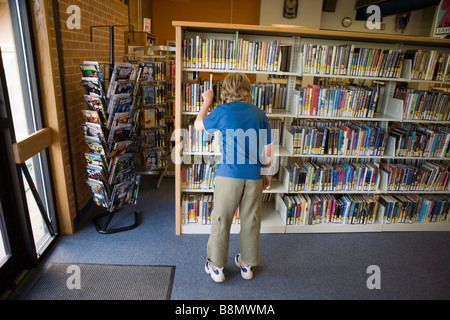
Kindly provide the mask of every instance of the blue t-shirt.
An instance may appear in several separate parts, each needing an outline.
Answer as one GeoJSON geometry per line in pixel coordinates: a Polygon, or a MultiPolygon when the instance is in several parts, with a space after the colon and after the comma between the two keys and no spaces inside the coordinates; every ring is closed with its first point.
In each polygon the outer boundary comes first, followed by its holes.
{"type": "Polygon", "coordinates": [[[264,146],[272,143],[271,129],[268,120],[264,111],[253,105],[245,102],[234,101],[226,104],[216,106],[203,120],[203,125],[207,133],[211,133],[217,130],[221,131],[222,145],[222,160],[219,166],[216,174],[225,177],[255,180],[262,178],[261,169],[265,166],[261,161],[264,146]]]}

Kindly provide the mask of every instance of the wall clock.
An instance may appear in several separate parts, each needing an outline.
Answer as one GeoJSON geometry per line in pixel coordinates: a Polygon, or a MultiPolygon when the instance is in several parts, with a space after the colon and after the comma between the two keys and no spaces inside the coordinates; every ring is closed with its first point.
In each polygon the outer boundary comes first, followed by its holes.
{"type": "Polygon", "coordinates": [[[342,19],[342,26],[346,28],[350,26],[352,23],[352,19],[350,17],[346,17],[342,19]]]}

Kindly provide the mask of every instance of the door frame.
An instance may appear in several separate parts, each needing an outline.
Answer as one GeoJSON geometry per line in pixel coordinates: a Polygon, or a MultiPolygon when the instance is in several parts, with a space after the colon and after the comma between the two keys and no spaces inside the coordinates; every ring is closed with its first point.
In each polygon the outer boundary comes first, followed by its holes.
{"type": "Polygon", "coordinates": [[[0,293],[22,270],[36,266],[38,259],[34,243],[30,220],[27,207],[23,180],[18,179],[22,174],[20,167],[15,162],[13,148],[14,134],[14,130],[10,108],[8,91],[5,85],[6,81],[3,67],[3,63],[0,63],[0,150],[0,171],[2,178],[0,189],[1,196],[0,201],[0,208],[2,217],[4,222],[4,228],[7,234],[7,242],[10,252],[10,256],[0,270],[0,293]]]}
{"type": "MultiPolygon", "coordinates": [[[[57,104],[56,91],[56,84],[61,85],[60,80],[56,81],[52,57],[56,52],[56,48],[51,48],[49,25],[49,20],[47,15],[48,1],[44,0],[32,0],[26,1],[33,33],[34,42],[34,49],[38,76],[38,80],[45,127],[50,130],[49,160],[51,164],[54,189],[54,197],[56,204],[56,211],[58,215],[60,234],[74,234],[74,221],[77,212],[74,194],[75,191],[72,183],[73,177],[70,171],[65,169],[71,166],[69,157],[66,128],[67,124],[58,116],[64,111],[61,103],[57,104]]],[[[59,67],[62,68],[63,61],[59,61],[59,67]]]]}

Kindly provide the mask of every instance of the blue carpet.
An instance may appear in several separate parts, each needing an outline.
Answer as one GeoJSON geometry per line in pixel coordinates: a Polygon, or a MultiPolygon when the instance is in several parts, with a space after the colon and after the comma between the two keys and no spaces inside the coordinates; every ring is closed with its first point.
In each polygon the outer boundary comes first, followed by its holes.
{"type": "Polygon", "coordinates": [[[101,211],[96,207],[83,219],[74,235],[62,236],[46,259],[45,264],[56,262],[141,265],[175,265],[176,269],[171,299],[195,300],[199,299],[236,300],[270,299],[282,300],[293,299],[450,299],[450,232],[420,232],[313,234],[261,234],[261,265],[254,268],[254,279],[250,281],[243,280],[233,261],[234,254],[238,252],[238,235],[231,235],[228,264],[225,268],[226,282],[217,284],[203,271],[208,235],[189,235],[175,236],[174,201],[174,182],[172,178],[165,178],[160,188],[156,188],[156,177],[143,177],[137,206],[126,206],[113,220],[112,227],[131,221],[131,214],[136,210],[141,211],[141,223],[137,228],[121,233],[106,235],[97,233],[91,221],[93,215],[101,211]],[[379,265],[381,289],[368,290],[366,282],[371,275],[366,272],[370,265],[379,265]]]}

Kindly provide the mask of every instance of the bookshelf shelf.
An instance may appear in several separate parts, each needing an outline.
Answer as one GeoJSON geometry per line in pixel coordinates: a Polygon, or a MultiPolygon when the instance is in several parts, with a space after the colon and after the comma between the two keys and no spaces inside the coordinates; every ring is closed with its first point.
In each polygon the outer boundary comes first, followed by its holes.
{"type": "Polygon", "coordinates": [[[290,156],[296,158],[315,158],[344,159],[393,159],[393,155],[389,155],[371,156],[351,155],[331,155],[323,154],[325,155],[309,154],[294,154],[290,156]]]}
{"type": "Polygon", "coordinates": [[[409,78],[395,78],[379,77],[361,76],[341,75],[323,74],[303,73],[302,74],[298,76],[306,76],[322,78],[337,78],[350,79],[361,80],[382,81],[386,81],[405,82],[409,82],[409,78]]]}
{"type": "MultiPolygon", "coordinates": [[[[283,123],[279,144],[275,149],[276,162],[280,169],[272,179],[272,189],[263,192],[275,195],[274,202],[264,204],[261,233],[319,233],[352,232],[415,231],[450,231],[450,222],[420,223],[384,223],[382,215],[379,210],[373,223],[361,224],[344,224],[323,222],[312,225],[291,225],[287,223],[287,208],[284,202],[285,197],[310,196],[317,199],[350,197],[351,201],[365,205],[377,203],[372,209],[378,211],[380,198],[402,195],[435,196],[449,200],[450,190],[438,191],[387,191],[387,173],[381,170],[381,164],[390,164],[397,161],[401,163],[422,163],[418,160],[441,162],[450,158],[434,157],[404,157],[396,156],[396,138],[388,134],[393,127],[407,125],[450,125],[450,121],[418,120],[403,119],[404,101],[395,95],[397,87],[412,83],[420,87],[430,84],[450,84],[446,81],[412,80],[414,60],[403,56],[403,50],[437,50],[450,55],[450,40],[421,37],[393,36],[388,38],[384,35],[375,34],[305,29],[293,27],[275,27],[174,21],[173,25],[176,29],[177,48],[175,129],[183,129],[189,116],[196,116],[198,112],[183,111],[183,84],[189,82],[188,75],[194,72],[214,74],[223,74],[236,72],[256,75],[258,80],[265,76],[280,75],[285,79],[268,79],[265,83],[285,85],[287,94],[283,109],[274,109],[266,115],[270,121],[278,119],[283,123]],[[239,47],[234,47],[240,38],[252,44],[257,51],[262,48],[255,43],[273,42],[281,39],[281,45],[291,46],[291,54],[287,61],[288,68],[279,68],[286,71],[267,71],[243,70],[239,67],[234,68],[193,68],[194,64],[183,59],[189,49],[182,46],[191,39],[200,40],[200,49],[202,44],[201,39],[211,39],[223,41],[231,47],[229,54],[223,46],[222,56],[230,54],[240,57],[239,47]],[[362,126],[375,126],[386,135],[385,143],[371,155],[339,155],[297,154],[298,149],[294,149],[294,133],[288,130],[293,125],[300,123],[309,126],[319,123],[328,126],[352,123],[362,126]],[[371,163],[378,169],[376,186],[371,186],[370,191],[358,189],[354,190],[324,191],[289,191],[289,173],[286,166],[290,164],[308,161],[316,165],[342,163],[371,163]],[[323,74],[304,62],[309,63],[306,53],[302,52],[304,44],[335,47],[344,46],[366,50],[374,48],[373,52],[400,52],[399,56],[392,56],[392,78],[389,69],[382,74],[388,77],[323,74]],[[320,111],[304,104],[307,86],[322,87],[317,83],[335,83],[334,79],[342,79],[346,84],[350,78],[353,88],[383,87],[383,91],[375,91],[379,100],[375,101],[376,107],[372,109],[370,104],[360,109],[349,106],[350,111],[338,109],[331,111],[336,105],[329,104],[328,111],[325,107],[320,111]],[[337,116],[328,116],[332,114],[341,115],[355,114],[359,117],[337,116]],[[400,64],[393,63],[398,57],[400,64]],[[302,86],[305,90],[299,91],[302,86]]],[[[183,189],[181,183],[181,165],[176,165],[176,214],[176,234],[195,233],[210,233],[210,225],[194,224],[183,224],[181,220],[181,198],[184,193],[201,194],[212,194],[215,190],[183,189]]],[[[205,156],[214,155],[210,153],[179,152],[179,155],[205,156]]],[[[240,229],[238,224],[232,226],[231,233],[238,233],[240,229]]],[[[181,135],[175,137],[175,144],[181,144],[181,135]]],[[[199,59],[203,53],[199,50],[195,59],[199,59]]],[[[323,56],[321,63],[329,57],[323,56]]],[[[371,154],[367,148],[365,153],[359,154],[371,154]]],[[[230,66],[237,62],[230,60],[230,66]]],[[[195,45],[189,48],[196,50],[195,45]]]]}
{"type": "MultiPolygon", "coordinates": [[[[264,190],[263,193],[286,193],[287,191],[284,187],[280,181],[272,181],[271,184],[271,188],[268,190],[264,190]]],[[[183,188],[182,191],[188,193],[197,193],[195,192],[202,193],[213,193],[214,191],[214,189],[193,189],[183,188]]]]}
{"type": "Polygon", "coordinates": [[[446,121],[430,120],[413,120],[403,119],[402,122],[407,123],[425,124],[433,124],[446,125],[450,125],[450,121],[446,121]]]}
{"type": "Polygon", "coordinates": [[[322,223],[314,225],[287,225],[285,233],[334,233],[338,232],[341,233],[350,232],[354,233],[359,232],[381,232],[383,227],[382,223],[365,224],[367,225],[357,224],[347,224],[325,223],[322,223]]]}
{"type": "Polygon", "coordinates": [[[334,120],[355,121],[401,121],[401,118],[399,118],[392,116],[388,115],[384,115],[380,113],[375,113],[373,117],[370,118],[366,117],[337,117],[321,116],[299,115],[294,117],[301,119],[308,119],[327,120],[334,120]]]}
{"type": "Polygon", "coordinates": [[[236,73],[257,74],[285,76],[302,76],[298,73],[292,72],[281,72],[265,71],[249,70],[227,69],[213,69],[193,68],[183,68],[183,71],[199,72],[216,73],[236,73]]]}
{"type": "Polygon", "coordinates": [[[387,232],[411,231],[450,231],[450,223],[446,222],[430,222],[428,223],[411,223],[413,224],[405,223],[400,223],[382,224],[382,231],[387,232]]]}

